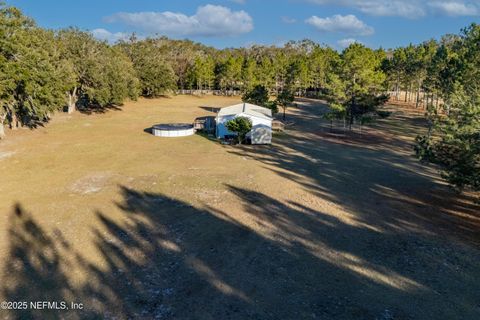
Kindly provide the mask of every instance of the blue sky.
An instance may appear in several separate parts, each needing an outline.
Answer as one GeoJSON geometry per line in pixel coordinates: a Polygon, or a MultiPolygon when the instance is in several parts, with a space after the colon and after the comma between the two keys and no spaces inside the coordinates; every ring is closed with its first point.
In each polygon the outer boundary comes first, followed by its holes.
{"type": "Polygon", "coordinates": [[[380,47],[389,48],[441,37],[444,33],[456,33],[473,22],[480,23],[480,0],[363,0],[179,0],[173,1],[161,0],[85,0],[79,1],[41,0],[7,0],[7,4],[19,7],[26,14],[34,18],[40,26],[54,29],[73,26],[92,31],[96,37],[113,41],[134,32],[141,36],[160,34],[175,38],[187,38],[220,48],[246,46],[253,44],[280,45],[289,40],[300,40],[306,38],[340,49],[352,41],[357,41],[374,48],[380,47]]]}

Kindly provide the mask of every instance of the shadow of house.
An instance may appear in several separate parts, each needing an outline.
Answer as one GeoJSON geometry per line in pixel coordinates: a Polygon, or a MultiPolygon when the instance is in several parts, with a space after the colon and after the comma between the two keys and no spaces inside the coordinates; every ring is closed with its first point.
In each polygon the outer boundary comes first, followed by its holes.
{"type": "Polygon", "coordinates": [[[206,111],[213,113],[215,113],[215,114],[219,112],[221,108],[208,106],[200,106],[198,107],[206,111]]]}

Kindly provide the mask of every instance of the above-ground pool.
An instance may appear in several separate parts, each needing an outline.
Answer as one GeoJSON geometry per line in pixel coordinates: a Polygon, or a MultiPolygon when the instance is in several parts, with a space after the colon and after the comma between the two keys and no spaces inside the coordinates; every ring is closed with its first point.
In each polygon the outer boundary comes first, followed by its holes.
{"type": "Polygon", "coordinates": [[[181,123],[173,123],[171,124],[157,124],[152,127],[152,134],[156,136],[163,137],[180,137],[193,135],[195,132],[193,124],[181,123]]]}

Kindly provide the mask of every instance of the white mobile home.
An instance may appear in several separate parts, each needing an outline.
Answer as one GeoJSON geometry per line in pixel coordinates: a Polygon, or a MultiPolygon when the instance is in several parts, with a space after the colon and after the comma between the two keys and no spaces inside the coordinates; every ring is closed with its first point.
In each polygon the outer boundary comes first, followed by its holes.
{"type": "Polygon", "coordinates": [[[272,114],[270,109],[247,103],[240,104],[222,108],[218,113],[216,119],[216,135],[219,139],[223,138],[227,135],[234,135],[234,133],[228,131],[225,125],[225,123],[237,117],[248,117],[252,122],[252,130],[246,135],[250,139],[252,144],[271,144],[272,134],[272,114]]]}

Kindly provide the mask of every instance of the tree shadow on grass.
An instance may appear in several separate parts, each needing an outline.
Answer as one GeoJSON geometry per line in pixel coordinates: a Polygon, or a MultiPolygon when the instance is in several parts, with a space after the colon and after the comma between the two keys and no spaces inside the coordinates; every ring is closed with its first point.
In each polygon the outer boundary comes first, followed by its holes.
{"type": "Polygon", "coordinates": [[[94,114],[102,114],[106,113],[110,111],[122,111],[122,109],[121,105],[111,104],[105,106],[95,105],[84,106],[79,108],[78,109],[80,113],[89,115],[94,114]]]}
{"type": "Polygon", "coordinates": [[[60,319],[59,310],[48,309],[36,310],[30,306],[30,302],[40,302],[45,301],[58,302],[66,300],[77,301],[75,289],[71,286],[66,269],[70,266],[65,257],[70,253],[71,248],[67,241],[63,239],[59,230],[54,230],[53,235],[48,233],[36,222],[31,214],[25,211],[21,205],[17,203],[13,208],[13,212],[9,218],[9,229],[8,233],[9,247],[8,257],[3,257],[4,265],[1,287],[1,292],[5,301],[16,302],[26,302],[28,306],[14,307],[10,310],[0,310],[0,315],[5,319],[60,319]]]}
{"type": "MultiPolygon", "coordinates": [[[[279,140],[269,149],[242,146],[229,151],[243,157],[247,156],[263,164],[263,166],[281,176],[297,183],[310,193],[320,198],[335,203],[354,215],[357,220],[367,224],[372,223],[385,229],[410,232],[428,232],[433,236],[439,236],[480,245],[480,205],[474,203],[474,198],[468,194],[459,195],[443,183],[434,168],[423,165],[413,156],[413,146],[407,142],[394,143],[395,138],[372,142],[367,140],[361,143],[349,143],[342,138],[328,139],[318,133],[323,131],[326,123],[317,112],[314,105],[304,105],[300,111],[289,116],[301,125],[290,131],[288,138],[279,140]]],[[[388,121],[377,125],[385,135],[399,135],[396,119],[392,128],[388,121]]],[[[408,132],[412,131],[423,121],[401,115],[399,121],[404,122],[408,132]]]]}
{"type": "MultiPolygon", "coordinates": [[[[269,149],[244,146],[230,149],[231,153],[257,161],[266,169],[296,183],[307,193],[322,201],[326,200],[342,209],[342,217],[351,222],[331,228],[339,235],[326,235],[328,229],[314,228],[315,223],[305,223],[307,230],[301,231],[314,236],[321,234],[325,236],[321,241],[337,252],[349,253],[353,258],[345,261],[362,261],[363,267],[373,263],[395,274],[403,276],[431,290],[434,295],[419,295],[419,303],[397,295],[403,305],[407,303],[432,312],[431,318],[454,318],[460,315],[473,319],[480,316],[480,310],[475,298],[480,289],[480,271],[473,266],[480,264],[478,245],[480,241],[480,207],[469,194],[458,195],[441,181],[434,168],[423,166],[413,156],[409,144],[393,146],[387,143],[369,144],[346,144],[339,140],[327,140],[318,135],[325,124],[314,110],[314,106],[303,106],[302,110],[289,116],[298,126],[291,130],[288,138],[277,142],[269,149]],[[433,305],[441,312],[434,316],[433,305]],[[359,228],[348,228],[349,224],[359,226],[359,228]],[[341,234],[346,237],[341,243],[341,234]]],[[[241,196],[252,206],[257,203],[256,210],[260,211],[275,200],[261,199],[261,195],[249,194],[241,196]]],[[[421,121],[402,119],[409,126],[415,127],[421,121]]],[[[425,315],[412,313],[411,318],[424,318],[425,315]]],[[[392,276],[376,275],[391,282],[392,276]]],[[[390,129],[386,122],[382,128],[387,134],[390,129]]],[[[298,203],[289,203],[296,208],[306,205],[298,203]]],[[[342,261],[343,257],[336,255],[333,260],[342,261]]],[[[375,274],[377,267],[364,274],[375,274]]],[[[274,207],[270,212],[282,212],[274,207]]],[[[388,296],[387,291],[381,297],[388,296]]]]}
{"type": "MultiPolygon", "coordinates": [[[[363,306],[366,315],[376,318],[383,318],[375,310],[388,309],[394,319],[410,319],[453,318],[461,316],[473,319],[480,315],[476,296],[480,289],[478,263],[480,259],[480,254],[477,250],[450,242],[444,238],[431,237],[428,231],[414,234],[404,231],[399,232],[397,225],[393,224],[388,228],[380,213],[375,220],[354,219],[356,217],[341,217],[311,209],[305,204],[292,201],[282,202],[258,192],[230,186],[231,191],[243,202],[245,211],[251,215],[248,220],[274,226],[269,236],[284,245],[292,254],[300,258],[308,255],[298,252],[306,252],[322,261],[311,266],[310,273],[318,272],[315,280],[322,297],[330,296],[333,292],[337,302],[340,296],[346,297],[346,307],[351,308],[348,318],[361,318],[356,316],[363,306]]],[[[414,224],[419,222],[412,219],[409,223],[414,224]]]]}
{"type": "Polygon", "coordinates": [[[19,310],[7,312],[5,318],[18,319],[133,319],[333,319],[368,319],[393,317],[400,319],[428,319],[454,315],[473,316],[476,310],[465,311],[462,305],[470,306],[475,287],[474,265],[462,265],[463,273],[449,273],[463,257],[460,253],[447,252],[440,257],[449,258],[447,267],[437,271],[440,255],[431,253],[428,246],[419,249],[416,245],[419,239],[411,239],[363,225],[347,223],[332,215],[311,209],[304,204],[279,201],[256,191],[229,186],[230,195],[238,198],[248,219],[243,221],[236,215],[213,208],[200,209],[163,195],[121,187],[122,200],[116,204],[123,217],[113,219],[108,212],[97,211],[94,226],[91,231],[98,263],[91,262],[79,248],[73,248],[58,230],[46,231],[18,204],[11,215],[9,236],[10,248],[2,278],[2,296],[7,301],[75,301],[85,304],[85,310],[19,310]],[[459,287],[448,287],[442,283],[441,276],[449,276],[459,287]],[[77,283],[72,274],[82,274],[86,280],[77,283]],[[453,296],[453,291],[461,288],[469,294],[453,296]],[[426,279],[421,275],[436,272],[433,279],[426,279]]]}

